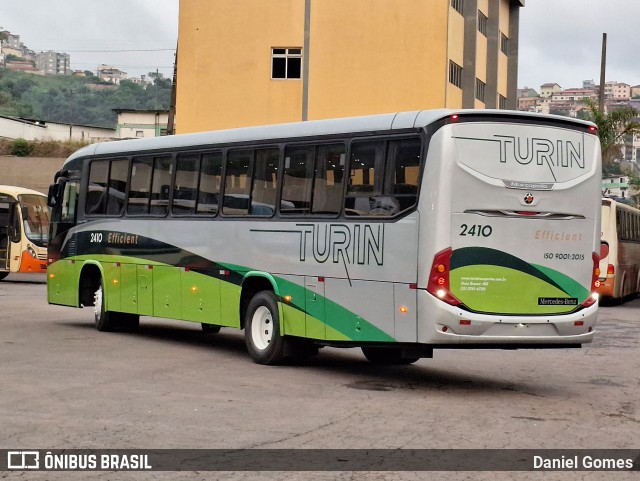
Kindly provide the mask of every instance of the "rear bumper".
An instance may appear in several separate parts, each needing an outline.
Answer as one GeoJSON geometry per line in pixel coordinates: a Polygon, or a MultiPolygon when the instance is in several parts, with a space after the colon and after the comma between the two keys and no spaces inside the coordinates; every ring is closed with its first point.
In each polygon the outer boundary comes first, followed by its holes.
{"type": "Polygon", "coordinates": [[[597,317],[597,303],[574,313],[561,315],[528,316],[514,315],[497,316],[470,312],[442,302],[425,291],[418,291],[418,343],[437,344],[507,345],[516,347],[520,345],[548,345],[561,344],[566,345],[588,343],[593,339],[597,317]]]}

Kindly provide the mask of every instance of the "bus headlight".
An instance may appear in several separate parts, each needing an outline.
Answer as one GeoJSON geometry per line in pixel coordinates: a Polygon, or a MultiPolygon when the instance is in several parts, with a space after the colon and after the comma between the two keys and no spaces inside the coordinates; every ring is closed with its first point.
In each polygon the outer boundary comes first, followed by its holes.
{"type": "Polygon", "coordinates": [[[28,245],[26,250],[29,254],[30,255],[35,259],[37,259],[37,254],[31,245],[28,245]]]}

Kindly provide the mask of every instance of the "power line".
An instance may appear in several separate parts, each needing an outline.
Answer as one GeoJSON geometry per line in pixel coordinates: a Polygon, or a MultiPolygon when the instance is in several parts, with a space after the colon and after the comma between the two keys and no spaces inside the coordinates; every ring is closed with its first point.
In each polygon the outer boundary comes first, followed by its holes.
{"type": "MultiPolygon", "coordinates": [[[[107,50],[72,50],[60,49],[67,53],[111,53],[134,52],[148,52],[171,51],[175,51],[175,48],[165,48],[161,49],[129,49],[107,50]]],[[[53,48],[48,50],[54,50],[53,48]]]]}

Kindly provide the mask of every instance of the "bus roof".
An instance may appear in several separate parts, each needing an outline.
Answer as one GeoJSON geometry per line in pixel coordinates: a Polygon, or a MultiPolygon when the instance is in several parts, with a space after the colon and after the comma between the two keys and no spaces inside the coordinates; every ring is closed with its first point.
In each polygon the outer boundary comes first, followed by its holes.
{"type": "Polygon", "coordinates": [[[76,151],[68,158],[67,162],[86,156],[132,153],[138,151],[148,151],[229,143],[330,135],[335,134],[423,128],[434,122],[455,114],[465,115],[504,116],[543,119],[584,126],[593,126],[590,122],[559,116],[525,112],[490,109],[462,109],[458,110],[442,109],[434,109],[363,116],[259,126],[140,139],[105,142],[93,144],[76,151]]]}
{"type": "Polygon", "coordinates": [[[19,195],[27,194],[44,196],[46,195],[40,192],[30,189],[17,186],[0,185],[0,194],[7,194],[15,198],[19,195]]]}

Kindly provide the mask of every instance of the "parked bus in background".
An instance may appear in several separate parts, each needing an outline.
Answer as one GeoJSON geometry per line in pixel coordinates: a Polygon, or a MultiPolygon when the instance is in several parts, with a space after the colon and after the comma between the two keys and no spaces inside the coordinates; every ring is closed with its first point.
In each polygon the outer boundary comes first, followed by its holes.
{"type": "Polygon", "coordinates": [[[378,363],[409,363],[432,354],[434,348],[527,348],[576,347],[593,339],[597,305],[595,287],[600,247],[600,147],[594,124],[562,117],[498,110],[434,110],[307,122],[97,144],[81,149],[69,158],[50,189],[52,224],[49,247],[48,302],[68,306],[93,306],[97,330],[137,327],[141,315],[199,322],[211,333],[223,326],[244,329],[248,352],[257,363],[276,364],[289,355],[313,353],[320,346],[361,347],[368,360],[378,363]]]}
{"type": "Polygon", "coordinates": [[[600,285],[596,291],[602,296],[620,302],[625,298],[637,295],[640,291],[640,210],[612,199],[604,198],[602,202],[602,231],[601,238],[604,248],[600,262],[600,285]]]}
{"type": "Polygon", "coordinates": [[[47,243],[49,228],[49,210],[47,204],[47,197],[42,193],[28,189],[12,186],[0,185],[0,281],[12,273],[45,273],[47,266],[47,243]]]}

